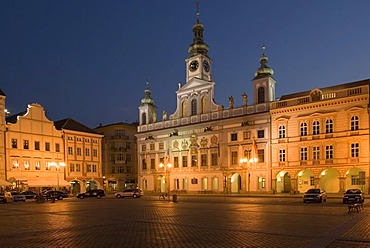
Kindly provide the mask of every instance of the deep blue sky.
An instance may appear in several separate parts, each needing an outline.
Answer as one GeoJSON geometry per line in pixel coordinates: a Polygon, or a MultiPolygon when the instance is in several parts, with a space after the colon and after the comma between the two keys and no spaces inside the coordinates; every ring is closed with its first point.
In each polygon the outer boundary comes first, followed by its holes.
{"type": "MultiPolygon", "coordinates": [[[[187,50],[193,39],[192,26],[196,20],[196,5],[194,0],[160,0],[92,1],[72,0],[5,1],[0,0],[0,88],[7,94],[6,105],[12,114],[24,111],[29,103],[37,102],[45,107],[49,119],[54,121],[70,117],[90,127],[118,122],[133,122],[138,120],[138,107],[143,96],[148,78],[150,86],[159,114],[165,109],[171,115],[175,110],[178,82],[185,83],[185,60],[188,56],[187,50]]],[[[232,0],[200,0],[200,19],[205,28],[204,35],[206,43],[210,46],[209,55],[213,60],[212,72],[215,83],[215,102],[228,106],[228,97],[233,95],[236,107],[242,104],[241,95],[244,91],[251,97],[251,80],[259,64],[262,43],[267,46],[266,54],[269,58],[269,66],[275,70],[277,97],[290,93],[370,78],[370,0],[346,0],[306,1],[286,0],[282,1],[270,0],[258,1],[232,0]]]]}

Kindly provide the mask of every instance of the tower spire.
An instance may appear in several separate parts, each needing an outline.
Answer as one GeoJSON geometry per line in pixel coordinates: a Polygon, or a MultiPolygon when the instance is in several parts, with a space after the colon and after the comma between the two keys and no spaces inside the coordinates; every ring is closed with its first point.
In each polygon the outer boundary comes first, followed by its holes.
{"type": "Polygon", "coordinates": [[[268,57],[267,57],[265,52],[266,48],[266,47],[263,43],[262,50],[262,55],[260,59],[260,67],[256,70],[254,79],[266,77],[268,76],[272,76],[274,72],[271,68],[267,66],[268,61],[268,57]]]}
{"type": "Polygon", "coordinates": [[[200,54],[202,54],[207,55],[208,51],[208,46],[204,41],[203,37],[203,33],[204,29],[202,24],[200,23],[199,2],[198,0],[196,4],[197,9],[196,16],[196,22],[193,26],[193,31],[194,35],[193,42],[189,47],[188,51],[190,55],[190,57],[200,54]]]}

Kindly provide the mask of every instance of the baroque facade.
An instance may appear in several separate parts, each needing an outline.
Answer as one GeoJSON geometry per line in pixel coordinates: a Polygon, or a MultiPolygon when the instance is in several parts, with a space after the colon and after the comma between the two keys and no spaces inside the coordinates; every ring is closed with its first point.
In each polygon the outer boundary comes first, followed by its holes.
{"type": "Polygon", "coordinates": [[[208,54],[208,47],[203,38],[204,29],[197,12],[197,18],[193,28],[194,38],[188,49],[189,57],[185,60],[186,70],[186,83],[179,86],[177,92],[177,110],[168,116],[164,110],[160,121],[148,83],[139,108],[139,122],[137,138],[138,148],[138,183],[143,190],[149,192],[191,192],[204,193],[208,192],[241,193],[251,192],[260,193],[301,193],[312,187],[320,187],[331,193],[338,193],[350,188],[361,188],[365,193],[369,191],[369,80],[344,84],[286,95],[276,100],[275,93],[275,82],[272,69],[267,66],[268,61],[264,46],[259,66],[252,81],[253,87],[252,102],[248,103],[248,96],[242,92],[243,106],[234,107],[234,98],[229,96],[229,107],[225,108],[214,101],[215,82],[212,81],[212,61],[208,54]]]}

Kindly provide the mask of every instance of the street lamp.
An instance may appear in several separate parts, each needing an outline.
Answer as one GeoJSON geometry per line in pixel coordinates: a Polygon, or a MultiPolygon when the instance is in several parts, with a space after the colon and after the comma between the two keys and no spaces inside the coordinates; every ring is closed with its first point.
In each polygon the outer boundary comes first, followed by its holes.
{"type": "Polygon", "coordinates": [[[247,189],[248,193],[250,190],[250,180],[249,165],[252,163],[256,163],[258,162],[258,158],[256,157],[252,157],[251,159],[251,150],[245,150],[244,153],[244,157],[240,159],[240,163],[242,167],[242,169],[246,169],[246,173],[247,189]]]}
{"type": "MultiPolygon", "coordinates": [[[[169,175],[170,173],[170,169],[172,166],[172,164],[168,163],[166,165],[162,163],[161,164],[160,162],[159,167],[164,169],[165,175],[165,186],[167,187],[165,187],[168,192],[168,195],[170,191],[170,187],[169,180],[167,182],[167,172],[167,170],[169,175]]],[[[168,177],[169,177],[168,179],[170,179],[170,174],[168,177]]]]}
{"type": "Polygon", "coordinates": [[[51,162],[50,165],[51,166],[56,168],[57,172],[57,183],[58,191],[60,187],[59,186],[59,172],[61,167],[65,168],[64,167],[66,166],[65,162],[61,162],[57,163],[55,162],[51,162]]]}

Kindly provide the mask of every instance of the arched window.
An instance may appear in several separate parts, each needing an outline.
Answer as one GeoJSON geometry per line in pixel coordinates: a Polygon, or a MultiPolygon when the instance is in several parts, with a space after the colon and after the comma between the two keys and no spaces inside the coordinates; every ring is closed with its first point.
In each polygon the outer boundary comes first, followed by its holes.
{"type": "Polygon", "coordinates": [[[285,138],[286,136],[286,130],[284,125],[280,125],[282,126],[279,126],[279,138],[285,138]]]}
{"type": "Polygon", "coordinates": [[[331,119],[327,119],[326,122],[325,127],[326,125],[326,133],[333,133],[333,120],[331,119]]]}
{"type": "Polygon", "coordinates": [[[207,98],[205,95],[202,99],[202,112],[203,114],[207,112],[207,98]]]}
{"type": "Polygon", "coordinates": [[[187,115],[186,111],[187,112],[186,110],[187,106],[186,101],[183,101],[182,104],[182,117],[186,117],[186,113],[187,115]]]}
{"type": "Polygon", "coordinates": [[[308,127],[306,122],[302,122],[300,125],[300,135],[303,136],[307,136],[308,132],[308,127]]]}
{"type": "Polygon", "coordinates": [[[264,87],[260,87],[259,89],[258,87],[258,103],[264,103],[265,101],[265,91],[264,87]]]}
{"type": "Polygon", "coordinates": [[[195,99],[194,98],[191,102],[191,115],[197,115],[197,100],[195,99]]]}
{"type": "Polygon", "coordinates": [[[144,113],[146,112],[142,113],[142,125],[145,125],[146,123],[146,113],[144,113]]]}
{"type": "Polygon", "coordinates": [[[314,121],[313,124],[313,135],[317,135],[320,134],[320,122],[318,121],[314,121]]]}
{"type": "Polygon", "coordinates": [[[351,119],[351,131],[359,130],[359,117],[357,116],[352,116],[351,119]]]}

